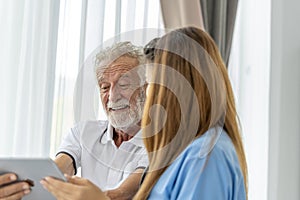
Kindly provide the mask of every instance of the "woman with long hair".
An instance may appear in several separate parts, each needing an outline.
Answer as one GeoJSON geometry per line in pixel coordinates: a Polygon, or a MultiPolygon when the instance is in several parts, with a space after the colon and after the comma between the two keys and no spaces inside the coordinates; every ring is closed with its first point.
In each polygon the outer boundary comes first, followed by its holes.
{"type": "Polygon", "coordinates": [[[136,199],[247,199],[247,165],[238,122],[233,93],[226,68],[217,47],[209,35],[200,29],[193,27],[188,27],[175,30],[167,34],[158,41],[153,50],[154,56],[150,56],[154,59],[148,71],[149,79],[148,93],[142,122],[144,137],[144,141],[149,157],[149,169],[135,198],[136,199]]]}

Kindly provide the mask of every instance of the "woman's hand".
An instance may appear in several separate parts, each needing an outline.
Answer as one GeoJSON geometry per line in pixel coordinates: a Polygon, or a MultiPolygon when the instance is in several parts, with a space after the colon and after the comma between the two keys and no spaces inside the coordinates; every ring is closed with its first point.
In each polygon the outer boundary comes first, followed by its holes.
{"type": "Polygon", "coordinates": [[[24,182],[20,182],[12,183],[17,180],[17,176],[14,174],[8,173],[10,174],[6,174],[0,175],[0,200],[18,200],[22,198],[24,196],[30,193],[30,187],[28,183],[24,182]]]}
{"type": "Polygon", "coordinates": [[[65,182],[55,179],[56,178],[46,177],[40,182],[46,190],[47,190],[55,196],[57,200],[83,200],[81,199],[90,200],[108,200],[109,198],[96,186],[88,180],[86,179],[74,176],[71,177],[67,175],[65,175],[68,181],[69,182],[65,182]]]}

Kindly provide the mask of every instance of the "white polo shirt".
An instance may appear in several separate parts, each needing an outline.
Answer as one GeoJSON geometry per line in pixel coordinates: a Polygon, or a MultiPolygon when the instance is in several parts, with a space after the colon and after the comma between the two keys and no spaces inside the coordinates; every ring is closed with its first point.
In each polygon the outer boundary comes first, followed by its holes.
{"type": "Polygon", "coordinates": [[[81,167],[81,173],[82,177],[87,178],[103,190],[113,189],[117,187],[134,171],[139,168],[144,168],[148,166],[148,158],[146,150],[144,146],[140,130],[132,139],[123,142],[118,148],[115,144],[113,138],[113,127],[106,121],[88,121],[77,124],[74,128],[73,127],[64,138],[58,152],[61,153],[63,152],[69,154],[75,162],[77,168],[81,167]]]}

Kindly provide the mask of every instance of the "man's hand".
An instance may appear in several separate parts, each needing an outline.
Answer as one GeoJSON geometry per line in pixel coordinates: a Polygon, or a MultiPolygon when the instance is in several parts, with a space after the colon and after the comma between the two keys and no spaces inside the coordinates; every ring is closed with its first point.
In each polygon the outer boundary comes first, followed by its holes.
{"type": "Polygon", "coordinates": [[[133,173],[129,175],[125,181],[117,188],[112,190],[105,191],[106,196],[107,196],[112,200],[126,200],[133,199],[134,195],[135,195],[139,188],[139,185],[142,174],[144,171],[144,169],[136,169],[133,173]]]}
{"type": "Polygon", "coordinates": [[[18,200],[22,198],[24,196],[30,193],[30,187],[28,183],[24,182],[20,182],[12,183],[17,180],[17,176],[14,174],[9,173],[9,174],[0,175],[0,200],[18,200]]]}

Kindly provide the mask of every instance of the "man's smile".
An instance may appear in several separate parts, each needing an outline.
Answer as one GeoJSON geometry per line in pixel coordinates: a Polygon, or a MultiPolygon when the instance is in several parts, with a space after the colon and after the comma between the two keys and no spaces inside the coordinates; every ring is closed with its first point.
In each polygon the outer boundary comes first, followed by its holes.
{"type": "Polygon", "coordinates": [[[111,107],[110,106],[109,111],[122,111],[129,108],[129,105],[119,105],[121,106],[111,107]]]}

